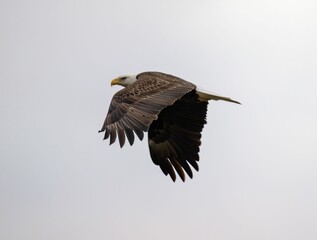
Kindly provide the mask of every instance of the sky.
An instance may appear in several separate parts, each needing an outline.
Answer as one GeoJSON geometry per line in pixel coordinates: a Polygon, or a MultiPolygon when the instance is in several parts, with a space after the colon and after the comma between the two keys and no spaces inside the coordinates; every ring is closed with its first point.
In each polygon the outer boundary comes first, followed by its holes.
{"type": "Polygon", "coordinates": [[[181,239],[254,240],[310,240],[317,239],[316,219],[317,215],[317,112],[316,108],[317,98],[317,2],[312,0],[222,1],[183,1],[72,0],[42,1],[1,0],[0,5],[0,151],[0,239],[12,240],[125,239],[181,239]],[[207,117],[208,124],[204,127],[200,152],[199,172],[194,172],[194,177],[183,182],[179,179],[174,183],[151,162],[146,139],[120,149],[118,142],[110,146],[98,132],[102,125],[112,96],[120,87],[110,87],[110,81],[118,75],[139,73],[143,71],[160,71],[181,77],[203,88],[240,101],[242,105],[220,102],[210,102],[207,117]]]}

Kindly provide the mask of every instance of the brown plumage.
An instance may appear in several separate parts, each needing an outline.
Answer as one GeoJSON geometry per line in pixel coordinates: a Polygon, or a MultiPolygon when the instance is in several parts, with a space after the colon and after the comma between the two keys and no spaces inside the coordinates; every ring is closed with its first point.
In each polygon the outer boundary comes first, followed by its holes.
{"type": "Polygon", "coordinates": [[[144,136],[144,132],[148,132],[148,139],[151,158],[156,165],[159,165],[165,175],[169,174],[174,182],[176,178],[175,170],[184,182],[185,180],[185,171],[189,177],[193,176],[191,168],[189,164],[198,172],[199,149],[201,136],[201,132],[206,121],[207,106],[210,99],[217,100],[223,100],[236,103],[238,102],[226,97],[218,96],[219,95],[199,91],[194,84],[174,76],[157,72],[145,72],[137,75],[129,76],[123,76],[115,79],[110,83],[113,85],[121,85],[125,87],[114,95],[110,104],[109,110],[102,128],[99,132],[105,131],[104,139],[110,138],[110,145],[116,141],[117,135],[121,147],[124,147],[126,137],[131,145],[134,143],[134,132],[141,141],[144,136]]]}

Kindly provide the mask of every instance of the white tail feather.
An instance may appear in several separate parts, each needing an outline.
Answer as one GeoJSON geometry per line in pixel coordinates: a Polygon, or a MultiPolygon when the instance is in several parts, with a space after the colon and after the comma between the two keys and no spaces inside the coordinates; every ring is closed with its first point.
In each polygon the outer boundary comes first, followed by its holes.
{"type": "Polygon", "coordinates": [[[241,104],[240,102],[230,99],[232,98],[221,96],[219,95],[200,88],[196,88],[196,91],[199,96],[199,100],[203,101],[214,100],[216,101],[221,100],[229,102],[238,103],[236,104],[241,104]]]}

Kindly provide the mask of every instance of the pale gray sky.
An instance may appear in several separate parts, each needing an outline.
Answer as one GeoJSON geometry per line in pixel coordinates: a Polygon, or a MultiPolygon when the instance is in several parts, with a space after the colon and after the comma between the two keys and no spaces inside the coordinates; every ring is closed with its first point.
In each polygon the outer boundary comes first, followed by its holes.
{"type": "Polygon", "coordinates": [[[227,0],[223,1],[157,1],[99,0],[85,1],[1,0],[0,7],[0,106],[1,111],[0,138],[0,239],[12,240],[23,239],[31,240],[138,239],[161,239],[274,240],[317,239],[316,219],[317,215],[317,109],[317,2],[312,0],[276,1],[227,0]],[[103,135],[97,133],[103,122],[112,96],[120,87],[110,87],[110,80],[118,75],[139,72],[149,70],[163,71],[185,78],[208,90],[231,97],[242,102],[241,106],[223,102],[213,102],[209,105],[208,123],[204,129],[200,157],[200,171],[184,183],[178,180],[175,184],[153,164],[148,153],[147,141],[137,141],[133,147],[126,146],[121,150],[118,144],[109,147],[109,141],[102,141],[103,135]]]}

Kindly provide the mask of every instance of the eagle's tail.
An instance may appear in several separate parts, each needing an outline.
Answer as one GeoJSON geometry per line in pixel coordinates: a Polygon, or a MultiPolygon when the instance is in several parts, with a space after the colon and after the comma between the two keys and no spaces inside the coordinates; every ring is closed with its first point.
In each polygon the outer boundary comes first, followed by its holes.
{"type": "Polygon", "coordinates": [[[228,97],[221,96],[217,94],[209,92],[208,91],[197,88],[196,87],[196,91],[199,96],[199,100],[203,101],[214,100],[216,101],[221,100],[238,104],[242,104],[241,103],[232,99],[228,97]]]}

